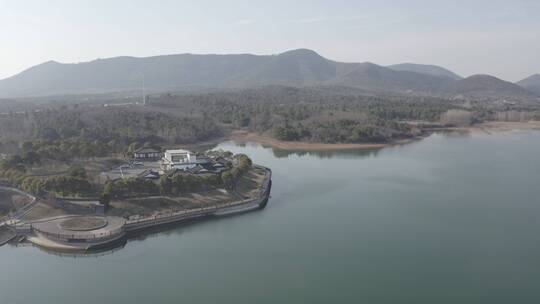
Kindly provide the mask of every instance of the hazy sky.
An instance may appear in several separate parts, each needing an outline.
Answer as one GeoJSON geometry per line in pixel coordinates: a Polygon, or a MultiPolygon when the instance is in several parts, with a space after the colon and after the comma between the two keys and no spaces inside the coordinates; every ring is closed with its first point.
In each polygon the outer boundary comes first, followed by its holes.
{"type": "Polygon", "coordinates": [[[77,62],[122,55],[143,56],[177,53],[240,53],[273,54],[296,48],[310,48],[333,60],[351,62],[368,61],[383,65],[405,62],[438,64],[465,76],[478,73],[491,74],[513,82],[540,71],[540,0],[440,1],[381,1],[377,0],[359,1],[348,0],[308,1],[277,0],[269,1],[217,1],[201,0],[193,1],[93,0],[89,1],[69,0],[28,1],[24,0],[0,0],[0,78],[5,78],[43,61],[77,62]]]}

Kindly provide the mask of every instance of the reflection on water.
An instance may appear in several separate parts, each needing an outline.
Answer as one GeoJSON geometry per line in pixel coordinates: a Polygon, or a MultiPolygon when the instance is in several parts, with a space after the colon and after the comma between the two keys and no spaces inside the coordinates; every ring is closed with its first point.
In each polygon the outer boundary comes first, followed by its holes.
{"type": "MultiPolygon", "coordinates": [[[[466,130],[438,130],[440,131],[436,131],[435,134],[440,134],[450,138],[455,137],[453,138],[457,138],[462,137],[462,138],[471,137],[472,135],[472,133],[470,131],[466,130]]],[[[490,133],[485,133],[488,134],[490,133]]]]}
{"type": "MultiPolygon", "coordinates": [[[[271,150],[273,154],[276,158],[286,158],[293,155],[296,156],[314,156],[320,159],[339,158],[345,159],[349,158],[366,157],[375,157],[384,148],[362,149],[357,148],[337,149],[327,149],[317,150],[311,149],[307,150],[301,149],[282,149],[269,145],[249,142],[229,140],[219,144],[214,143],[203,145],[197,145],[192,147],[186,146],[195,152],[203,152],[216,149],[220,146],[227,145],[233,145],[239,148],[260,147],[271,150]]],[[[471,132],[466,130],[438,130],[433,133],[435,134],[443,135],[450,138],[467,137],[471,137],[471,132]]]]}
{"type": "Polygon", "coordinates": [[[437,134],[414,143],[375,151],[282,151],[253,144],[237,145],[228,141],[215,148],[249,155],[255,162],[273,168],[272,199],[265,210],[218,220],[203,221],[136,238],[119,251],[94,258],[74,259],[45,254],[33,248],[0,247],[0,303],[181,303],[406,303],[477,304],[538,303],[540,296],[538,287],[540,247],[538,232],[540,220],[540,157],[540,132],[517,132],[510,135],[492,134],[437,134]]]}
{"type": "Polygon", "coordinates": [[[301,156],[312,156],[316,157],[320,159],[339,158],[344,159],[348,158],[369,157],[373,157],[377,155],[381,149],[349,149],[327,150],[287,150],[276,148],[272,148],[273,155],[277,158],[286,158],[292,155],[301,156]]]}
{"type": "Polygon", "coordinates": [[[268,145],[251,142],[244,142],[228,141],[221,144],[220,146],[234,146],[240,148],[254,148],[261,147],[272,151],[273,156],[277,158],[286,158],[290,156],[313,156],[320,159],[339,158],[345,159],[347,158],[370,157],[376,156],[381,149],[380,148],[370,149],[337,149],[311,150],[297,149],[282,149],[268,145]]]}
{"type": "Polygon", "coordinates": [[[86,252],[64,252],[48,250],[45,248],[37,246],[29,242],[23,242],[25,243],[9,244],[12,246],[17,248],[15,249],[19,249],[22,247],[32,247],[37,249],[41,252],[55,256],[66,258],[94,258],[106,256],[111,255],[125,247],[126,242],[122,242],[114,246],[114,247],[98,249],[86,252]]]}

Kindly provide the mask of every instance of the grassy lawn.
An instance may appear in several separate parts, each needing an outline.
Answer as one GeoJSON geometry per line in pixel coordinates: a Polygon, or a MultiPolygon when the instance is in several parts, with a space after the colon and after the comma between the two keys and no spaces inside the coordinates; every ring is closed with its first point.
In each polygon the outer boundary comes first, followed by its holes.
{"type": "Polygon", "coordinates": [[[259,168],[253,168],[253,167],[241,177],[236,186],[236,191],[241,195],[245,197],[252,197],[259,193],[258,192],[264,179],[265,175],[265,171],[259,168]]]}
{"type": "Polygon", "coordinates": [[[232,202],[239,198],[224,191],[216,190],[209,191],[185,193],[176,197],[167,197],[161,196],[142,198],[136,198],[119,201],[115,201],[111,202],[110,207],[106,214],[110,215],[119,216],[127,218],[134,215],[147,216],[153,216],[160,213],[173,212],[210,206],[222,203],[232,202]]]}
{"type": "Polygon", "coordinates": [[[24,216],[23,217],[24,220],[34,220],[41,219],[49,217],[53,217],[58,216],[65,215],[68,213],[63,210],[59,208],[56,208],[42,202],[38,202],[31,210],[31,211],[24,216]]]}

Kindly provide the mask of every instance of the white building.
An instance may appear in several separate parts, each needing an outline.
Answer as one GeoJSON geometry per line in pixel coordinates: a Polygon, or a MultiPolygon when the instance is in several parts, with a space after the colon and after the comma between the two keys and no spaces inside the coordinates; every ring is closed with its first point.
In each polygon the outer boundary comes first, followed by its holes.
{"type": "Polygon", "coordinates": [[[180,149],[178,150],[169,150],[165,151],[164,155],[161,161],[161,165],[162,169],[166,171],[176,169],[186,170],[195,167],[197,164],[196,154],[192,152],[185,150],[180,149]]]}

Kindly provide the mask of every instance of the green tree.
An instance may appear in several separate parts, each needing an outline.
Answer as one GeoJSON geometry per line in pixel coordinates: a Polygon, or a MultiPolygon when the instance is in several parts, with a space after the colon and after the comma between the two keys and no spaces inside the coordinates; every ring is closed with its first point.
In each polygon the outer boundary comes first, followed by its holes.
{"type": "Polygon", "coordinates": [[[80,166],[74,166],[70,168],[68,174],[70,177],[82,179],[87,179],[87,172],[85,168],[80,166]]]}
{"type": "Polygon", "coordinates": [[[221,173],[221,177],[222,183],[226,189],[232,190],[234,185],[234,177],[230,170],[228,170],[221,173]]]}
{"type": "Polygon", "coordinates": [[[105,193],[102,193],[99,199],[100,205],[101,203],[104,207],[105,211],[109,208],[111,199],[111,195],[107,193],[103,192],[105,193]]]}

